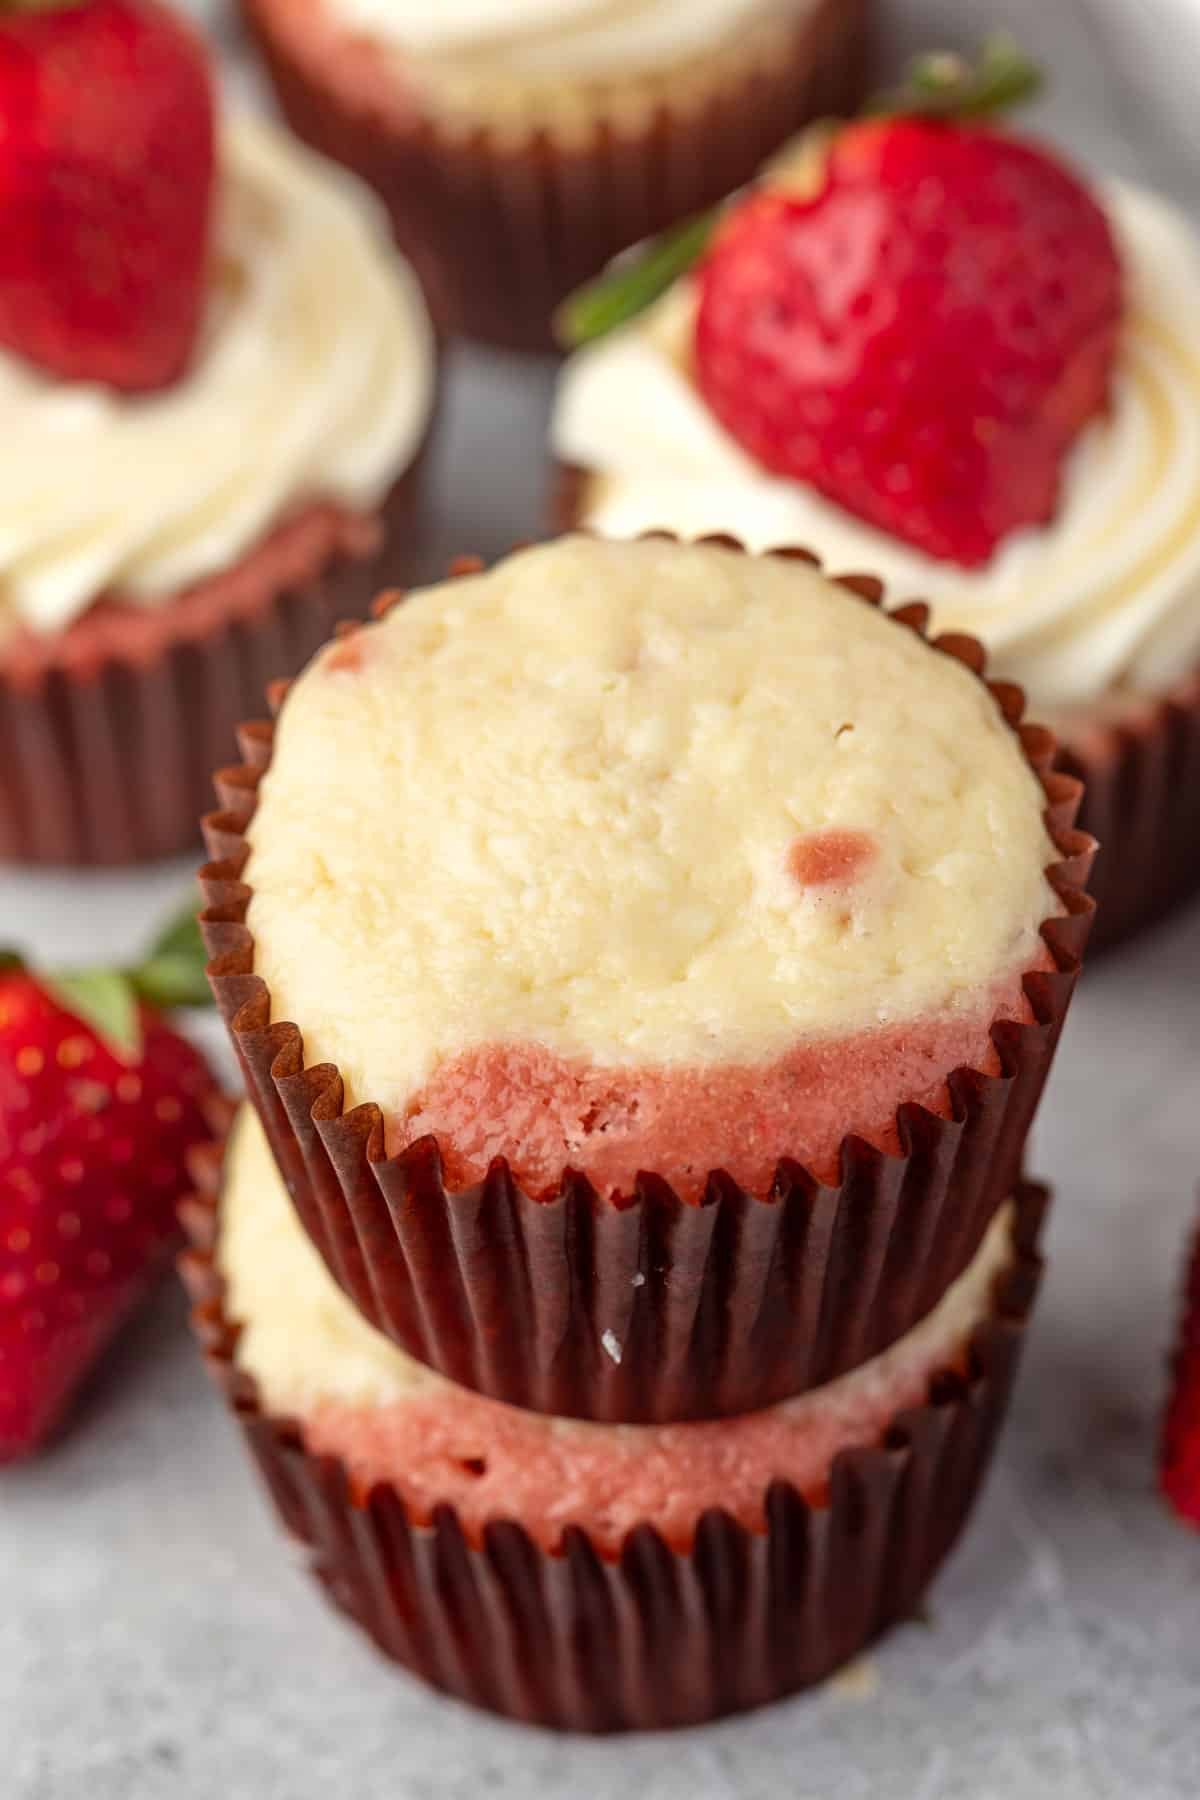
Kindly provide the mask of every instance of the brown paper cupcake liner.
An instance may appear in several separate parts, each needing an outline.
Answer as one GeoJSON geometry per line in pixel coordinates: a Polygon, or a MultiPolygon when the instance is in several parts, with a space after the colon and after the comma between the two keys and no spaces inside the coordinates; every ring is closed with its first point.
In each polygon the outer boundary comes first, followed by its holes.
{"type": "MultiPolygon", "coordinates": [[[[497,1157],[483,1181],[456,1191],[446,1188],[437,1143],[430,1136],[388,1157],[380,1108],[367,1102],[345,1112],[343,1078],[329,1063],[306,1068],[301,1029],[273,1018],[270,992],[254,971],[255,945],[246,923],[251,890],[242,879],[259,781],[272,760],[273,726],[252,724],[240,735],[245,763],[216,778],[223,809],[205,822],[212,863],[201,872],[212,985],[255,1104],[300,1218],[333,1275],[366,1319],[405,1350],[460,1384],[519,1407],[604,1421],[671,1421],[751,1411],[829,1381],[882,1351],[928,1313],[975,1255],[994,1212],[1019,1179],[1023,1148],[1075,985],[1093,907],[1084,890],[1094,844],[1072,828],[1080,784],[1051,770],[1057,747],[1050,732],[1020,722],[1024,699],[1010,684],[988,684],[1046,792],[1046,822],[1062,859],[1047,874],[1065,910],[1041,928],[1055,968],[1024,978],[1032,1023],[998,1023],[991,1034],[1001,1073],[961,1068],[950,1074],[945,1117],[910,1102],[897,1110],[899,1154],[885,1154],[852,1135],[842,1142],[838,1182],[826,1185],[784,1154],[768,1196],[749,1194],[721,1170],[711,1173],[700,1204],[684,1203],[654,1171],[638,1174],[633,1195],[621,1204],[600,1197],[585,1175],[566,1169],[552,1198],[532,1198],[497,1157]]],[[[983,677],[983,653],[971,639],[950,636],[936,646],[983,677]]],[[[841,583],[868,603],[880,603],[880,583],[852,576],[841,583]]],[[[925,608],[911,605],[891,616],[923,633],[925,608]]]]}
{"type": "Polygon", "coordinates": [[[0,863],[88,866],[128,864],[185,852],[197,842],[197,821],[210,799],[212,767],[233,753],[238,723],[259,706],[265,687],[273,678],[298,672],[345,616],[360,616],[379,587],[405,573],[420,477],[420,458],[392,489],[378,523],[333,557],[314,580],[264,593],[259,602],[198,626],[185,618],[149,657],[107,654],[83,667],[65,655],[30,677],[0,668],[0,863]]]}
{"type": "Polygon", "coordinates": [[[1098,906],[1092,949],[1111,948],[1161,920],[1200,891],[1200,674],[1199,670],[1161,695],[1131,708],[1120,721],[1065,732],[1059,766],[1084,782],[1085,794],[1079,825],[1100,839],[1101,847],[1089,887],[1098,906]]]}
{"type": "Polygon", "coordinates": [[[338,90],[321,55],[277,31],[264,0],[240,0],[243,17],[262,52],[283,112],[300,138],[357,172],[377,190],[390,211],[398,241],[426,280],[432,309],[445,327],[503,347],[553,349],[551,318],[557,304],[624,249],[721,200],[752,177],[772,153],[815,115],[850,111],[862,93],[871,0],[821,0],[801,10],[791,45],[739,74],[703,105],[654,111],[643,129],[599,122],[582,142],[554,143],[548,131],[508,144],[484,124],[471,131],[415,110],[406,122],[397,104],[387,111],[338,90]]]}
{"type": "Polygon", "coordinates": [[[234,1365],[238,1326],[228,1318],[214,1261],[219,1154],[202,1162],[206,1191],[184,1211],[194,1248],[181,1265],[195,1301],[193,1320],[214,1378],[237,1417],[283,1523],[309,1550],[313,1570],[337,1605],[391,1657],[432,1685],[476,1706],[547,1727],[597,1732],[686,1726],[774,1701],[823,1678],[913,1611],[968,1517],[1002,1422],[1040,1277],[1037,1241],[1047,1202],[1046,1190],[1024,1185],[1016,1193],[1018,1262],[997,1284],[991,1316],[972,1335],[969,1372],[936,1377],[925,1404],[899,1414],[878,1448],[843,1451],[834,1461],[827,1504],[814,1506],[781,1481],[767,1492],[765,1531],[751,1531],[721,1510],[705,1513],[689,1549],[674,1548],[647,1522],[629,1535],[618,1558],[606,1556],[580,1526],[567,1529],[557,1555],[540,1548],[518,1521],[497,1519],[476,1538],[449,1504],[418,1518],[390,1485],[357,1494],[343,1463],[306,1452],[299,1425],[264,1412],[252,1381],[234,1365]]]}

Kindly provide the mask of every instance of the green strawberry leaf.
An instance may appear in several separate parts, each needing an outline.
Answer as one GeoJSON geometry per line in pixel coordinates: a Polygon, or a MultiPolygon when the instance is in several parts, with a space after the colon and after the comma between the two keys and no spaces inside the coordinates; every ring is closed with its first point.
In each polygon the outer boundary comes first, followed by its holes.
{"type": "Polygon", "coordinates": [[[203,960],[205,954],[198,923],[195,901],[190,901],[172,919],[153,942],[149,954],[150,960],[165,955],[182,955],[203,960]]]}
{"type": "Polygon", "coordinates": [[[137,996],[129,979],[117,971],[99,969],[39,975],[38,979],[49,995],[91,1029],[122,1060],[133,1062],[140,1058],[142,1041],[137,996]]]}
{"type": "Polygon", "coordinates": [[[158,1010],[206,1005],[211,1001],[211,990],[205,975],[203,958],[198,961],[189,954],[178,953],[153,956],[131,973],[130,978],[139,996],[158,1010]]]}
{"type": "Polygon", "coordinates": [[[128,973],[139,997],[159,1009],[205,1005],[212,999],[206,976],[207,955],[200,932],[194,905],[190,905],[169,924],[156,940],[147,959],[128,973]]]}
{"type": "Polygon", "coordinates": [[[1040,70],[1027,58],[1011,33],[1000,31],[985,39],[976,62],[952,52],[927,53],[913,59],[906,72],[906,80],[898,89],[877,97],[866,108],[867,115],[877,117],[915,116],[953,120],[991,117],[1031,100],[1040,90],[1044,81],[1040,70]]]}
{"type": "Polygon", "coordinates": [[[695,217],[655,239],[639,253],[620,259],[615,266],[567,298],[555,316],[554,326],[557,339],[565,349],[576,349],[603,336],[642,313],[696,263],[706,248],[719,213],[710,212],[695,217]]]}
{"type": "MultiPolygon", "coordinates": [[[[158,1010],[211,1004],[211,993],[205,973],[207,958],[194,907],[189,905],[160,932],[147,959],[128,970],[94,969],[36,972],[36,980],[57,1003],[74,1015],[123,1060],[138,1061],[143,1046],[139,1006],[141,1000],[158,1010]]],[[[22,955],[6,946],[0,946],[0,974],[27,966],[22,955]]]]}

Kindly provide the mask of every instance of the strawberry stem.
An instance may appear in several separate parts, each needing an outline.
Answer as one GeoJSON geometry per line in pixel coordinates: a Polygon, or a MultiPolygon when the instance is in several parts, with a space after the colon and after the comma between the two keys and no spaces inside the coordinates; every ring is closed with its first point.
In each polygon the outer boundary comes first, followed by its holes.
{"type": "MultiPolygon", "coordinates": [[[[997,32],[985,40],[975,63],[953,52],[927,53],[911,61],[905,85],[868,103],[864,115],[877,118],[916,116],[952,120],[992,117],[1033,97],[1040,89],[1043,77],[1008,32],[997,32]]],[[[723,207],[695,217],[625,255],[601,275],[569,296],[558,309],[554,323],[556,339],[566,351],[581,348],[637,317],[698,262],[707,247],[723,207]]]]}
{"type": "Polygon", "coordinates": [[[604,336],[644,311],[696,263],[707,245],[719,214],[714,210],[691,219],[653,240],[646,249],[576,291],[560,307],[553,322],[557,339],[564,347],[573,349],[604,336]]]}
{"type": "Polygon", "coordinates": [[[1024,54],[1014,38],[1008,32],[997,32],[986,39],[975,62],[950,51],[919,55],[909,64],[906,80],[897,90],[881,95],[867,105],[867,115],[878,118],[914,116],[953,121],[993,117],[1033,98],[1042,86],[1042,73],[1024,54]]]}

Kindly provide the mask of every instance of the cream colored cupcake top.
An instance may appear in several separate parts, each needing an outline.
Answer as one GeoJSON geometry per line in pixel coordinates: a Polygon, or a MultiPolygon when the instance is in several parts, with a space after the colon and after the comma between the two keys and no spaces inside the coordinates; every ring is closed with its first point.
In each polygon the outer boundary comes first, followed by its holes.
{"type": "MultiPolygon", "coordinates": [[[[377,1100],[400,1136],[440,1126],[425,1110],[425,1086],[451,1070],[456,1102],[496,1108],[495,1055],[509,1056],[503,1107],[540,1123],[547,1095],[599,1068],[692,1079],[731,1066],[754,1074],[801,1046],[876,1045],[887,1069],[915,1042],[893,1034],[972,1020],[982,1031],[1038,954],[1038,924],[1057,909],[1043,871],[1055,857],[1043,820],[1044,795],[988,692],[968,670],[802,563],[666,542],[618,544],[578,537],[517,554],[490,571],[426,590],[318,657],[288,694],[249,838],[250,925],[276,1017],[300,1023],[309,1061],[333,1060],[346,1078],[348,1102],[377,1100]]],[[[481,1159],[506,1147],[503,1133],[474,1147],[481,1159]]],[[[527,1133],[514,1113],[509,1138],[527,1133]]]]}

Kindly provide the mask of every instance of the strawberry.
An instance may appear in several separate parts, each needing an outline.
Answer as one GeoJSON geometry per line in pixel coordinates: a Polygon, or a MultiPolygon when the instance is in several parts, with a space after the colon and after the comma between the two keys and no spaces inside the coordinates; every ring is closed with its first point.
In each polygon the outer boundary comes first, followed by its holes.
{"type": "Polygon", "coordinates": [[[195,31],[152,0],[0,0],[0,344],[60,378],[101,383],[126,391],[153,390],[176,380],[189,361],[202,317],[214,177],[214,100],[207,55],[195,31]]]}
{"type": "Polygon", "coordinates": [[[1172,1389],[1164,1424],[1161,1450],[1160,1477],[1162,1492],[1182,1520],[1200,1529],[1200,1235],[1192,1250],[1185,1288],[1182,1328],[1174,1359],[1172,1389]]]}
{"type": "Polygon", "coordinates": [[[1064,458],[1083,427],[1107,406],[1122,316],[1122,271],[1107,219],[1077,177],[1044,150],[984,126],[908,117],[868,121],[842,130],[831,146],[819,192],[808,197],[767,189],[732,211],[700,270],[694,361],[698,386],[726,429],[767,469],[809,484],[863,520],[941,559],[972,567],[986,564],[1007,534],[1048,521],[1056,510],[1064,458]]]}
{"type": "Polygon", "coordinates": [[[35,976],[11,958],[0,971],[0,1464],[32,1451],[56,1427],[78,1385],[165,1262],[175,1242],[177,1203],[188,1188],[185,1154],[210,1135],[206,1109],[215,1088],[199,1052],[169,1027],[137,991],[190,998],[179,986],[182,959],[168,951],[129,976],[100,972],[56,980],[35,976]]]}
{"type": "Polygon", "coordinates": [[[584,344],[631,320],[691,268],[699,298],[692,364],[697,385],[730,434],[770,470],[809,484],[867,522],[940,558],[969,567],[985,564],[1008,533],[1050,520],[1057,504],[1064,458],[1083,427],[1106,407],[1122,317],[1122,270],[1107,219],[1076,176],[1045,150],[977,123],[1031,96],[1040,79],[1009,36],[996,34],[975,65],[946,53],[915,59],[905,88],[875,104],[871,116],[834,134],[814,194],[810,156],[791,184],[782,171],[717,214],[689,221],[576,293],[561,308],[556,325],[566,348],[584,344]]]}

